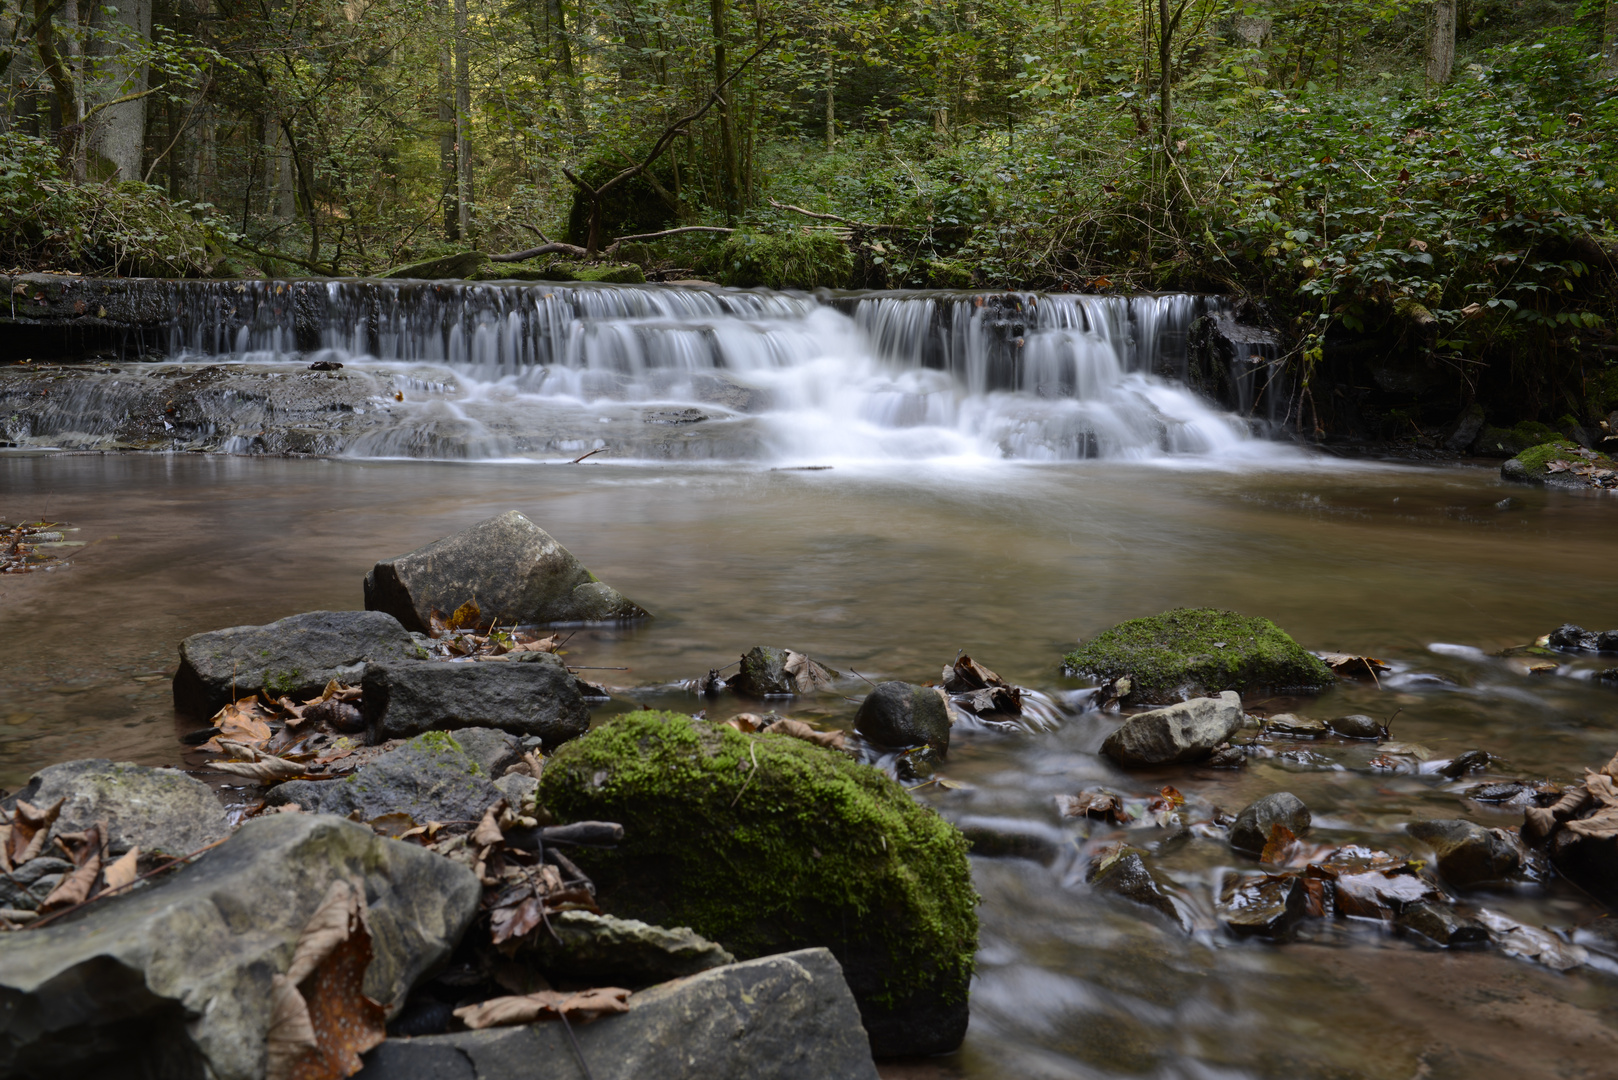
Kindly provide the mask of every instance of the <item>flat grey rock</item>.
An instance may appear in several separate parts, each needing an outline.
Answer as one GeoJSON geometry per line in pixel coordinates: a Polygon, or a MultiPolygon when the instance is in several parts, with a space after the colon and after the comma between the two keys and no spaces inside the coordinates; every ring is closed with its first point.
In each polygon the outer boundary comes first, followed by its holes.
{"type": "Polygon", "coordinates": [[[720,946],[685,927],[671,929],[639,921],[581,911],[569,911],[550,917],[551,934],[530,934],[522,942],[534,946],[533,960],[547,975],[598,985],[637,987],[692,975],[736,962],[734,957],[720,946]]]}
{"type": "Polygon", "coordinates": [[[1215,748],[1226,741],[1242,727],[1243,717],[1240,696],[1232,691],[1224,691],[1216,697],[1193,698],[1181,703],[1131,716],[1104,741],[1102,752],[1117,763],[1130,767],[1142,767],[1193,762],[1207,758],[1215,748]]]}
{"type": "Polygon", "coordinates": [[[547,751],[587,731],[590,714],[574,678],[556,656],[535,653],[532,660],[517,662],[454,662],[432,661],[368,664],[362,678],[362,707],[371,743],[414,736],[425,731],[491,727],[518,736],[539,736],[547,751]]]}
{"type": "Polygon", "coordinates": [[[485,810],[505,796],[481,765],[465,751],[452,733],[430,732],[376,758],[345,779],[333,781],[294,780],[272,787],[265,798],[271,805],[296,804],[306,811],[346,817],[355,811],[366,821],[391,813],[406,813],[418,823],[480,820],[485,810]]]}
{"type": "Polygon", "coordinates": [[[649,617],[646,611],[600,581],[554,538],[515,510],[487,519],[397,558],[378,562],[364,580],[366,609],[388,612],[411,630],[428,631],[434,610],[448,616],[467,603],[476,604],[484,625],[539,625],[625,621],[649,617]]]}
{"type": "Polygon", "coordinates": [[[273,698],[285,695],[301,698],[318,694],[330,680],[357,684],[366,662],[425,658],[426,653],[396,619],[379,611],[324,611],[304,613],[261,626],[239,626],[189,636],[180,645],[180,665],[173,679],[174,704],[180,712],[199,717],[211,715],[236,698],[261,693],[273,698]]]}
{"type": "MultiPolygon", "coordinates": [[[[722,967],[653,987],[630,998],[630,1012],[573,1027],[583,1057],[599,1080],[877,1080],[877,1073],[854,1000],[830,951],[817,947],[722,967]]],[[[572,1080],[582,1075],[561,1023],[541,1023],[408,1039],[390,1039],[371,1052],[356,1080],[572,1080]]]]}
{"type": "Polygon", "coordinates": [[[367,827],[328,816],[277,814],[248,822],[224,844],[160,883],[89,906],[49,927],[9,934],[0,955],[0,1075],[27,1080],[63,1080],[68,1077],[263,1080],[273,976],[289,966],[297,939],[333,881],[345,880],[364,886],[374,953],[365,978],[365,994],[384,1004],[401,1002],[415,981],[446,958],[476,913],[482,889],[469,869],[417,847],[379,837],[367,827]]]}
{"type": "Polygon", "coordinates": [[[51,765],[30,777],[29,783],[3,804],[10,810],[19,799],[43,809],[61,799],[65,800],[51,833],[78,832],[100,822],[107,826],[106,840],[112,852],[119,853],[137,845],[144,852],[163,852],[173,855],[186,855],[226,836],[230,831],[227,813],[207,785],[179,771],[97,759],[84,759],[51,765]]]}

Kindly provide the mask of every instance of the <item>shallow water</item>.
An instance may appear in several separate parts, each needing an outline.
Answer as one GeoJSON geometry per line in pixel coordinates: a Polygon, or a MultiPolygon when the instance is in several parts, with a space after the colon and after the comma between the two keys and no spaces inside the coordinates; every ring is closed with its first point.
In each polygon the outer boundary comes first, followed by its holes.
{"type": "MultiPolygon", "coordinates": [[[[622,690],[612,707],[704,705],[667,685],[726,664],[754,643],[788,645],[870,678],[932,679],[962,649],[1008,678],[1071,703],[1056,730],[1038,735],[959,731],[944,773],[968,787],[922,794],[945,814],[1024,819],[1075,842],[1054,865],[974,858],[984,924],[972,1028],[962,1052],[905,1071],[912,1077],[1359,1077],[1610,1076],[1618,1045],[1618,967],[1559,974],[1495,953],[1433,953],[1360,922],[1317,925],[1300,942],[1278,947],[1174,930],[1156,916],[1088,894],[1075,853],[1104,836],[1057,819],[1052,798],[1097,782],[1142,795],[1165,783],[1233,810],[1269,790],[1293,790],[1314,810],[1317,836],[1409,851],[1398,830],[1413,817],[1465,816],[1493,825],[1521,820],[1461,799],[1466,782],[1373,768],[1367,745],[1313,744],[1313,762],[1272,757],[1235,772],[1181,769],[1127,776],[1095,755],[1116,719],[1080,709],[1057,659],[1074,642],[1123,619],[1182,605],[1217,605],[1271,617],[1307,647],[1378,655],[1396,666],[1379,684],[1344,683],[1316,701],[1256,703],[1320,716],[1397,713],[1395,736],[1441,760],[1477,746],[1508,760],[1495,775],[1575,777],[1618,751],[1618,692],[1569,675],[1530,676],[1520,662],[1488,656],[1570,621],[1603,630],[1618,625],[1613,499],[1505,486],[1486,468],[1423,469],[1311,460],[1230,470],[1189,463],[933,464],[777,472],[759,466],[468,464],[12,453],[0,455],[0,517],[70,520],[88,544],[61,570],[0,580],[0,785],[13,787],[48,762],[87,755],[181,764],[167,680],[182,636],[318,608],[358,608],[368,566],[509,507],[523,511],[658,618],[633,630],[581,630],[568,657],[622,690]]],[[[1131,830],[1192,912],[1210,913],[1214,880],[1238,861],[1219,843],[1131,830]]],[[[1577,926],[1601,912],[1564,884],[1470,898],[1533,925],[1577,926]]],[[[837,695],[796,708],[814,720],[848,727],[856,705],[837,695]]],[[[710,716],[744,707],[720,698],[710,716]]]]}

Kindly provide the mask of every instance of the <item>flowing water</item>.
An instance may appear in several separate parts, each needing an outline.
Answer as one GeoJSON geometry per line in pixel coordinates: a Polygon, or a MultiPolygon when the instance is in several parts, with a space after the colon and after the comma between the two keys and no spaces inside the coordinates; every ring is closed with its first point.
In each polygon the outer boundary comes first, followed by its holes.
{"type": "MultiPolygon", "coordinates": [[[[1269,791],[1292,790],[1313,809],[1317,838],[1410,852],[1406,821],[1455,815],[1509,827],[1520,818],[1469,800],[1432,765],[1475,747],[1499,756],[1491,776],[1574,778],[1618,751],[1618,692],[1591,680],[1589,660],[1545,676],[1500,653],[1569,620],[1602,630],[1618,625],[1611,497],[1503,486],[1491,468],[1389,466],[1318,459],[1268,443],[1158,372],[1130,307],[1071,302],[1023,338],[1020,366],[971,368],[972,348],[946,346],[950,321],[914,308],[964,301],[874,298],[836,304],[796,297],[702,293],[751,308],[733,326],[716,317],[690,340],[689,372],[742,372],[795,404],[758,415],[774,432],[739,462],[420,461],[12,452],[0,455],[0,516],[70,520],[87,545],[61,570],[0,579],[0,785],[13,787],[48,762],[86,755],[185,764],[166,681],[183,635],[321,608],[358,607],[368,566],[507,508],[522,510],[657,618],[638,627],[580,630],[568,658],[616,688],[610,712],[644,704],[724,715],[756,705],[695,699],[676,686],[760,643],[792,647],[870,679],[930,680],[963,649],[1010,680],[1050,695],[1057,720],[1048,731],[1006,732],[960,727],[942,773],[963,786],[917,792],[950,819],[1007,822],[1059,842],[1055,863],[973,857],[983,928],[968,1042],[958,1054],[889,1071],[906,1077],[1367,1077],[1611,1077],[1618,1054],[1618,967],[1601,950],[1600,909],[1563,882],[1469,894],[1464,903],[1570,932],[1591,948],[1589,964],[1564,974],[1495,951],[1433,952],[1366,921],[1315,922],[1284,946],[1231,939],[1211,926],[1219,876],[1243,864],[1222,842],[1144,825],[1127,830],[1195,924],[1192,933],[1083,885],[1084,856],[1112,830],[1058,817],[1052,799],[1098,783],[1138,796],[1172,783],[1190,798],[1234,809],[1269,791]],[[1394,664],[1378,683],[1345,682],[1315,700],[1249,703],[1313,715],[1395,714],[1396,751],[1342,742],[1278,744],[1237,772],[1182,768],[1125,775],[1096,754],[1117,718],[1088,709],[1082,685],[1057,673],[1064,649],[1120,620],[1183,605],[1225,606],[1272,618],[1309,648],[1371,654],[1394,664]],[[1072,389],[1040,397],[1030,356],[1065,357],[1072,389]],[[1012,453],[984,418],[1047,408],[1012,453]],[[1091,430],[1150,433],[1060,443],[1065,408],[1091,430]],[[1115,372],[1086,392],[1075,357],[1106,353],[1115,372]],[[779,362],[760,354],[796,335],[809,343],[779,362]],[[902,315],[930,328],[881,339],[902,315]],[[948,376],[942,390],[903,389],[905,380],[948,376]],[[817,472],[777,468],[779,462],[835,465],[817,472]]],[[[635,370],[617,318],[567,331],[567,363],[516,359],[496,332],[457,355],[403,356],[415,333],[343,346],[374,364],[440,364],[464,385],[526,381],[533,408],[591,411],[650,391],[671,352],[635,370]],[[610,370],[613,396],[591,397],[590,373],[610,370]],[[539,375],[575,381],[547,397],[539,375]]],[[[789,705],[795,716],[847,729],[863,684],[852,678],[836,694],[789,705]]],[[[667,345],[682,319],[647,311],[642,323],[667,345]]]]}

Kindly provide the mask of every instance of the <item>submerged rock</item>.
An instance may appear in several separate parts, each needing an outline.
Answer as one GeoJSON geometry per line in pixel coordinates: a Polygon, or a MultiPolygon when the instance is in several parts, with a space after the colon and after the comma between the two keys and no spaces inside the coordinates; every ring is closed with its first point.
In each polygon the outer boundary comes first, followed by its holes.
{"type": "Polygon", "coordinates": [[[1219,918],[1231,931],[1239,935],[1253,935],[1277,938],[1285,936],[1294,924],[1305,916],[1308,905],[1308,892],[1303,879],[1295,875],[1228,875],[1216,909],[1219,918]]]}
{"type": "Polygon", "coordinates": [[[971,853],[976,856],[995,858],[1024,858],[1049,866],[1055,861],[1066,838],[1060,831],[1023,819],[970,816],[961,819],[955,823],[971,846],[971,853]]]}
{"type": "Polygon", "coordinates": [[[1276,826],[1284,827],[1295,837],[1302,837],[1310,830],[1312,819],[1309,809],[1298,797],[1289,792],[1277,792],[1262,797],[1242,810],[1230,828],[1229,840],[1233,848],[1255,855],[1260,854],[1269,841],[1276,826]]]}
{"type": "Polygon", "coordinates": [[[445,618],[470,603],[476,605],[481,626],[611,622],[647,618],[648,613],[602,582],[544,530],[513,509],[399,557],[378,562],[364,580],[365,608],[392,614],[408,629],[427,632],[435,610],[445,618]]]}
{"type": "Polygon", "coordinates": [[[1163,892],[1138,851],[1123,845],[1117,845],[1099,854],[1089,865],[1086,872],[1086,880],[1096,891],[1109,893],[1161,912],[1178,924],[1183,922],[1171,899],[1163,892]]]}
{"type": "Polygon", "coordinates": [[[518,940],[532,948],[534,962],[548,975],[594,985],[637,987],[691,975],[735,962],[735,958],[720,946],[685,927],[670,929],[635,920],[581,911],[567,911],[549,918],[551,933],[532,934],[518,940]]]}
{"type": "Polygon", "coordinates": [[[19,799],[42,809],[64,799],[50,835],[81,831],[100,822],[105,827],[105,841],[112,853],[122,853],[132,847],[175,855],[186,855],[230,834],[227,813],[207,785],[175,769],[154,768],[99,759],[85,759],[52,765],[35,774],[21,790],[0,804],[10,811],[19,799]]]}
{"type": "Polygon", "coordinates": [[[355,1080],[572,1080],[581,1075],[570,1038],[596,1077],[646,1080],[877,1080],[877,1073],[855,1003],[832,954],[817,947],[715,968],[642,991],[629,999],[630,1011],[566,1030],[561,1024],[544,1022],[384,1042],[371,1053],[355,1080]]]}
{"type": "Polygon", "coordinates": [[[1064,667],[1070,674],[1086,676],[1109,685],[1127,677],[1129,689],[1117,695],[1124,704],[1164,704],[1221,692],[1316,692],[1336,681],[1329,667],[1268,620],[1215,609],[1175,609],[1159,615],[1127,621],[1109,629],[1064,657],[1064,667]]]}
{"type": "Polygon", "coordinates": [[[1491,829],[1460,819],[1437,819],[1414,822],[1408,826],[1407,833],[1434,849],[1439,871],[1448,882],[1459,888],[1509,880],[1523,867],[1519,848],[1503,830],[1491,829]]]}
{"type": "Polygon", "coordinates": [[[426,658],[426,653],[395,617],[378,611],[322,611],[299,614],[263,626],[241,626],[189,636],[180,645],[180,665],[173,679],[174,703],[180,712],[195,716],[209,716],[234,699],[260,693],[272,699],[285,695],[301,699],[319,694],[328,682],[358,683],[367,661],[400,661],[426,658]]]}
{"type": "Polygon", "coordinates": [[[951,717],[948,699],[940,689],[895,681],[880,683],[866,696],[855,717],[855,730],[871,741],[885,747],[898,748],[925,744],[940,755],[947,753],[950,736],[951,717]]]}
{"type": "Polygon", "coordinates": [[[1399,914],[1394,923],[1398,928],[1421,936],[1439,945],[1447,947],[1485,944],[1489,938],[1488,930],[1481,922],[1460,916],[1449,904],[1423,901],[1412,905],[1399,914]]]}
{"type": "Polygon", "coordinates": [[[1361,714],[1355,714],[1346,716],[1333,718],[1326,723],[1333,734],[1346,738],[1372,740],[1380,739],[1386,736],[1387,730],[1383,724],[1372,717],[1361,714]]]}
{"type": "Polygon", "coordinates": [[[1330,732],[1326,722],[1314,719],[1301,717],[1288,713],[1283,713],[1270,717],[1264,724],[1264,730],[1271,734],[1299,738],[1322,738],[1330,732]]]}
{"type": "Polygon", "coordinates": [[[449,732],[430,732],[412,739],[403,746],[383,754],[340,781],[293,780],[271,788],[265,800],[272,805],[296,804],[306,811],[347,816],[357,811],[359,818],[367,821],[392,813],[407,814],[420,825],[430,821],[478,822],[487,808],[505,797],[486,771],[449,732]]]}
{"type": "Polygon", "coordinates": [[[1243,718],[1240,698],[1235,692],[1227,691],[1214,698],[1197,698],[1164,708],[1133,715],[1108,737],[1102,747],[1102,752],[1117,763],[1129,767],[1138,767],[1195,762],[1206,758],[1242,726],[1243,718]]]}
{"type": "Polygon", "coordinates": [[[738,673],[729,683],[731,688],[745,695],[759,697],[807,695],[831,685],[835,677],[832,672],[802,653],[759,646],[742,655],[738,673]]]}
{"type": "Polygon", "coordinates": [[[7,1020],[0,1028],[0,1075],[36,1080],[70,1077],[162,1077],[166,1080],[259,1080],[265,1073],[273,975],[286,971],[297,940],[333,881],[350,880],[365,891],[373,956],[365,975],[365,995],[385,1005],[400,1003],[416,980],[443,961],[475,915],[482,890],[470,870],[413,845],[383,839],[364,826],[323,815],[280,814],[250,821],[219,848],[170,876],[126,896],[91,905],[51,926],[10,935],[0,953],[0,997],[7,1020]]]}
{"type": "Polygon", "coordinates": [[[497,728],[517,735],[540,737],[548,750],[588,730],[590,715],[577,683],[559,657],[544,653],[526,653],[520,662],[409,662],[366,665],[362,680],[362,708],[371,743],[408,737],[427,731],[479,727],[497,728]]]}
{"type": "Polygon", "coordinates": [[[620,915],[662,925],[685,925],[743,958],[823,944],[837,956],[856,1001],[877,1055],[938,1053],[954,1049],[963,1039],[977,927],[966,840],[882,773],[841,754],[786,735],[749,735],[677,714],[645,711],[618,716],[561,749],[549,760],[541,778],[540,801],[558,821],[605,820],[623,824],[625,840],[613,851],[580,849],[572,857],[594,879],[603,906],[620,915]]]}
{"type": "Polygon", "coordinates": [[[1575,624],[1568,623],[1561,626],[1547,635],[1546,643],[1550,648],[1566,651],[1618,652],[1618,630],[1611,630],[1599,633],[1585,630],[1575,624]]]}

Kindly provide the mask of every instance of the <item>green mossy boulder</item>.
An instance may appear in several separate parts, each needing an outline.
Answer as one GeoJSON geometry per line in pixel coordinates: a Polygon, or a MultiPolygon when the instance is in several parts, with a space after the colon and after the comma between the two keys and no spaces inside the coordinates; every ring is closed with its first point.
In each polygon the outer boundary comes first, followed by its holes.
{"type": "Polygon", "coordinates": [[[1557,439],[1527,448],[1503,464],[1501,470],[1502,479],[1547,486],[1573,488],[1598,488],[1610,485],[1611,478],[1592,477],[1591,472],[1603,470],[1618,472],[1618,461],[1598,453],[1593,453],[1566,439],[1557,439]],[[1588,465],[1592,470],[1583,473],[1568,469],[1558,472],[1549,472],[1547,466],[1560,458],[1576,468],[1588,465]]]}
{"type": "Polygon", "coordinates": [[[1267,692],[1316,692],[1333,684],[1335,677],[1325,663],[1302,648],[1270,620],[1209,608],[1186,608],[1120,623],[1064,656],[1064,670],[1071,675],[1088,677],[1113,686],[1125,705],[1168,704],[1200,696],[1210,696],[1228,690],[1244,694],[1267,692]]]}
{"type": "Polygon", "coordinates": [[[965,1035],[968,986],[977,939],[975,902],[964,836],[879,771],[831,750],[782,735],[748,735],[676,713],[645,711],[622,715],[558,750],[543,772],[539,801],[558,821],[605,820],[622,823],[626,840],[614,850],[580,850],[573,856],[597,884],[603,908],[612,914],[667,926],[688,926],[743,959],[823,945],[838,957],[877,1055],[938,1053],[954,1049],[965,1035]]]}
{"type": "Polygon", "coordinates": [[[488,256],[480,252],[468,251],[451,254],[397,267],[385,272],[379,276],[386,279],[417,279],[434,280],[470,278],[488,262],[488,256]]]}
{"type": "Polygon", "coordinates": [[[854,260],[845,242],[834,234],[825,232],[772,234],[739,232],[732,235],[712,257],[713,269],[720,282],[729,286],[787,289],[844,288],[850,285],[854,271],[854,260]]]}

